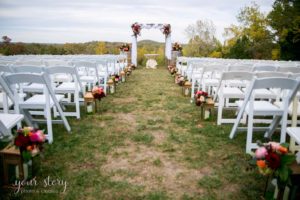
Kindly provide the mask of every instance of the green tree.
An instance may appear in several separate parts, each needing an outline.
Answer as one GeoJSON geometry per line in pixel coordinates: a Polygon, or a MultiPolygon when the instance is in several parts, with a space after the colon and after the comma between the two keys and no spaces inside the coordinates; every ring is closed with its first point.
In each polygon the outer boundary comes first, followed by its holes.
{"type": "Polygon", "coordinates": [[[277,41],[280,47],[280,55],[281,59],[288,60],[300,60],[300,0],[275,0],[273,5],[273,9],[268,16],[269,22],[274,31],[275,40],[277,41]]]}
{"type": "Polygon", "coordinates": [[[272,39],[271,33],[268,28],[268,22],[267,18],[260,10],[258,5],[254,2],[249,6],[247,6],[242,9],[241,10],[237,17],[239,24],[238,26],[233,25],[225,30],[225,35],[229,36],[233,36],[227,40],[225,44],[230,45],[225,48],[225,52],[228,54],[227,57],[234,57],[238,58],[242,57],[246,57],[258,59],[272,59],[272,49],[275,48],[272,39]]]}

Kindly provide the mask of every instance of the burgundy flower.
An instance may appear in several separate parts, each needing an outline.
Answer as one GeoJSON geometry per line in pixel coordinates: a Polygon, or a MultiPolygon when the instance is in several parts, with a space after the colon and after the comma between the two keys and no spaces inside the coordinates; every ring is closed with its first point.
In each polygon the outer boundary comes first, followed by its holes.
{"type": "Polygon", "coordinates": [[[281,163],[281,159],[279,155],[273,152],[271,152],[265,156],[265,158],[268,164],[268,168],[269,167],[274,170],[278,169],[279,168],[281,163]]]}
{"type": "Polygon", "coordinates": [[[15,139],[15,145],[19,147],[27,147],[30,143],[30,138],[28,137],[26,137],[22,134],[18,134],[18,135],[15,139]]]}

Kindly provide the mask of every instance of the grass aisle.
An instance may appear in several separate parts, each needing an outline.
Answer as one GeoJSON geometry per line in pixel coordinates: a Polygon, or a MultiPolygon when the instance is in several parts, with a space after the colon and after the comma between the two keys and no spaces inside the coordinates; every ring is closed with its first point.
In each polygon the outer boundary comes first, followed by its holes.
{"type": "Polygon", "coordinates": [[[257,199],[263,190],[264,180],[258,177],[254,171],[246,171],[248,159],[244,154],[245,134],[240,135],[234,140],[229,140],[228,137],[231,126],[216,126],[215,119],[208,121],[201,121],[199,108],[189,103],[189,98],[182,97],[180,87],[175,84],[173,78],[164,67],[160,67],[156,70],[149,70],[142,68],[135,70],[126,83],[118,86],[116,94],[106,97],[101,103],[100,113],[93,115],[85,115],[82,108],[82,120],[71,120],[72,134],[68,134],[61,126],[55,126],[54,144],[46,146],[44,156],[41,160],[41,167],[37,175],[38,185],[30,188],[40,192],[17,195],[23,199],[145,199],[153,200],[160,199],[257,199]],[[66,192],[62,193],[63,187],[58,185],[45,187],[43,180],[49,176],[51,180],[62,179],[67,182],[66,192]],[[44,189],[51,190],[47,194],[43,193],[44,189]]]}

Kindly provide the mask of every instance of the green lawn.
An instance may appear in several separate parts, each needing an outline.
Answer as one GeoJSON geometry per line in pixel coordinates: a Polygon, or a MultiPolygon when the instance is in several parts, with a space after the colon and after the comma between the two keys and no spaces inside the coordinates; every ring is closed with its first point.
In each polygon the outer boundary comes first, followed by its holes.
{"type": "Polygon", "coordinates": [[[45,145],[45,151],[38,159],[41,164],[36,177],[38,184],[33,187],[24,187],[23,189],[33,190],[20,194],[15,194],[11,191],[2,193],[2,198],[11,199],[117,199],[147,199],[151,200],[174,199],[257,199],[262,195],[265,181],[255,170],[249,170],[249,157],[245,153],[245,134],[239,134],[233,141],[228,138],[231,126],[217,126],[215,115],[208,121],[200,120],[200,108],[190,103],[190,99],[181,95],[181,88],[174,83],[174,79],[168,72],[165,67],[160,67],[156,70],[149,70],[142,68],[135,70],[126,83],[118,85],[116,93],[105,98],[100,104],[100,112],[94,115],[85,115],[83,107],[81,120],[71,119],[72,134],[68,134],[61,125],[54,125],[54,143],[50,145],[45,145]],[[66,191],[62,192],[64,187],[60,185],[44,187],[44,181],[48,176],[53,180],[59,179],[67,182],[66,191]]]}

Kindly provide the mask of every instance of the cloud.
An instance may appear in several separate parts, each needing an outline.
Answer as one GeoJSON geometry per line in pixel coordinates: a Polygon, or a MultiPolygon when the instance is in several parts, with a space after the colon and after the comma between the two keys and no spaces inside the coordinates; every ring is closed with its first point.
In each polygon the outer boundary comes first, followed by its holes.
{"type": "MultiPolygon", "coordinates": [[[[42,0],[29,0],[25,1],[19,0],[0,0],[0,35],[9,35],[14,41],[33,42],[47,42],[45,43],[57,42],[61,43],[68,42],[82,42],[96,40],[119,41],[125,41],[130,42],[130,37],[132,33],[130,29],[130,25],[135,22],[146,23],[170,23],[172,26],[172,41],[188,42],[183,30],[190,24],[194,24],[199,19],[211,19],[217,27],[217,37],[222,40],[222,34],[225,27],[237,22],[235,17],[241,8],[249,4],[249,0],[230,0],[226,1],[220,0],[188,0],[184,1],[180,0],[108,0],[42,0]]],[[[151,39],[159,41],[164,41],[163,35],[157,30],[142,30],[142,35],[140,39],[151,39]]],[[[273,0],[257,0],[258,5],[260,5],[262,11],[267,12],[271,10],[273,0]]]]}

